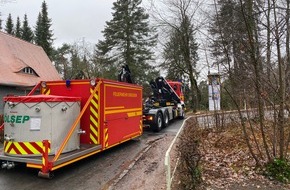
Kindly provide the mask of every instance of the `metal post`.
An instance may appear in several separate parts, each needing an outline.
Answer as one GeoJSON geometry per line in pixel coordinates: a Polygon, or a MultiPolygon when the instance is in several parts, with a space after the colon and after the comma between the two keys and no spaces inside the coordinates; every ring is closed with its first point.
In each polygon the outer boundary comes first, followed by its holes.
{"type": "Polygon", "coordinates": [[[49,146],[49,142],[48,140],[44,140],[42,141],[43,145],[42,158],[42,170],[40,170],[44,173],[48,173],[50,168],[49,167],[48,156],[49,146]]]}

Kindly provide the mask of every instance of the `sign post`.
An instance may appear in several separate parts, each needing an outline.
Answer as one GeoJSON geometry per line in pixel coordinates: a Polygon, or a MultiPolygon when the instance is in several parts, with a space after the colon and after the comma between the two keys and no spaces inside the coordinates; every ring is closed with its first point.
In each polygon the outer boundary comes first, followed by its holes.
{"type": "Polygon", "coordinates": [[[209,97],[209,111],[215,111],[220,110],[220,75],[218,73],[214,73],[212,74],[208,74],[208,79],[209,83],[208,87],[209,97]]]}

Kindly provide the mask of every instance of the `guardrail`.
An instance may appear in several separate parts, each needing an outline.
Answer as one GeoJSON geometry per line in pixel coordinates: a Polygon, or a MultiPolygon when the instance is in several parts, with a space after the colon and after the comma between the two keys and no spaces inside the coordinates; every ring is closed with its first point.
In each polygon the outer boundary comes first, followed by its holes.
{"type": "Polygon", "coordinates": [[[166,152],[165,157],[165,161],[166,179],[166,189],[169,190],[171,189],[172,180],[173,180],[175,172],[179,162],[179,158],[177,158],[177,160],[174,166],[174,168],[171,176],[171,164],[170,159],[171,161],[170,153],[172,149],[172,148],[180,134],[184,127],[187,120],[193,117],[194,116],[191,116],[189,117],[183,121],[183,123],[181,127],[173,140],[170,145],[166,152]]]}

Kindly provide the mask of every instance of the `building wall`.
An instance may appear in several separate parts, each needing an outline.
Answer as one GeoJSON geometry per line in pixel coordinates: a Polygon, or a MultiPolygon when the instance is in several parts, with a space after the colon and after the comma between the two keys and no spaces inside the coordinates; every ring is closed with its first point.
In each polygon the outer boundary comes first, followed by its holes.
{"type": "Polygon", "coordinates": [[[25,90],[17,87],[1,86],[0,87],[0,114],[3,114],[4,110],[4,104],[3,97],[7,96],[8,95],[16,95],[20,96],[25,95],[28,93],[29,93],[30,90],[25,90]]]}

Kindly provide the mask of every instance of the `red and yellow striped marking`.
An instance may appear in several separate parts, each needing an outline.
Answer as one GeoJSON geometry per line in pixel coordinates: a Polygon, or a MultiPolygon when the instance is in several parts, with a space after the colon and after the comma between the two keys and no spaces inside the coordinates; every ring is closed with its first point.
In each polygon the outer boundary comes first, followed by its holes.
{"type": "MultiPolygon", "coordinates": [[[[93,96],[90,103],[90,139],[93,144],[100,144],[99,126],[100,121],[99,114],[99,97],[97,91],[93,96]]],[[[90,92],[93,93],[93,89],[90,89],[90,92]]]]}
{"type": "MultiPolygon", "coordinates": [[[[4,152],[8,154],[15,155],[37,155],[42,154],[43,148],[43,143],[41,142],[16,142],[8,141],[10,142],[5,141],[4,144],[4,152]]],[[[50,146],[49,148],[49,153],[50,151],[50,146]]]]}
{"type": "Polygon", "coordinates": [[[45,95],[49,95],[50,93],[50,89],[48,88],[43,88],[41,93],[45,95]]]}
{"type": "Polygon", "coordinates": [[[143,120],[141,116],[139,126],[140,130],[140,134],[142,134],[143,130],[143,120]]]}
{"type": "Polygon", "coordinates": [[[107,148],[109,144],[108,141],[109,136],[108,133],[108,128],[105,128],[104,131],[104,147],[107,148]]]}

